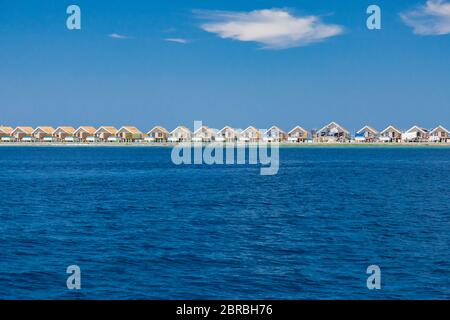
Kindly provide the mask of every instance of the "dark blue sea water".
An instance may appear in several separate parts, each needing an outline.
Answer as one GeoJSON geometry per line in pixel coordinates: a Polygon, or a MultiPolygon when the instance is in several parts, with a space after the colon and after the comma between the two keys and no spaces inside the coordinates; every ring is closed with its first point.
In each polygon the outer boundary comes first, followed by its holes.
{"type": "Polygon", "coordinates": [[[260,176],[258,165],[225,166],[176,166],[171,163],[170,148],[90,148],[0,147],[0,298],[79,299],[200,299],[204,298],[259,299],[265,298],[306,299],[344,298],[357,299],[403,298],[410,299],[450,299],[450,148],[312,148],[282,149],[280,153],[280,171],[276,176],[260,176]],[[66,267],[74,264],[81,267],[81,291],[71,291],[66,288],[66,267]],[[373,263],[381,267],[381,290],[368,290],[366,286],[366,268],[373,263]]]}

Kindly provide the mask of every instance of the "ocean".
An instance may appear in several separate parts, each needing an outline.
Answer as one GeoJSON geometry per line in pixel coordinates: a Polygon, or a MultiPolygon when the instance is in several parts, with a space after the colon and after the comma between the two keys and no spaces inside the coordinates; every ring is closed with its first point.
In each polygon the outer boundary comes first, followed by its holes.
{"type": "Polygon", "coordinates": [[[369,147],[365,148],[327,147],[281,148],[278,175],[262,176],[258,165],[174,165],[171,160],[171,149],[154,147],[0,147],[0,299],[450,299],[450,148],[390,148],[369,147]],[[66,285],[68,265],[78,265],[81,270],[81,290],[69,290],[66,285]],[[378,265],[381,271],[381,289],[369,290],[366,284],[369,265],[378,265]]]}

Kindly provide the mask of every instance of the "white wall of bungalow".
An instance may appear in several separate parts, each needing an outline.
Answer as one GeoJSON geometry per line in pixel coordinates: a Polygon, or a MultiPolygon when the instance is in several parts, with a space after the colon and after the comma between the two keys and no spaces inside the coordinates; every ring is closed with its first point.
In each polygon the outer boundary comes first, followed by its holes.
{"type": "Polygon", "coordinates": [[[56,129],[52,135],[57,141],[64,142],[74,142],[74,140],[75,128],[68,126],[61,126],[57,128],[56,129]]]}
{"type": "Polygon", "coordinates": [[[7,126],[0,126],[0,141],[3,142],[10,142],[13,140],[12,133],[15,130],[11,127],[7,126]]]}
{"type": "Polygon", "coordinates": [[[44,141],[49,142],[53,141],[53,132],[56,130],[52,127],[48,126],[40,126],[35,129],[32,134],[35,140],[40,141],[44,141]]]}
{"type": "Polygon", "coordinates": [[[316,134],[315,138],[317,142],[323,142],[327,143],[334,142],[346,142],[350,141],[351,137],[349,131],[337,123],[333,121],[328,124],[317,131],[316,134]]]}
{"type": "Polygon", "coordinates": [[[95,137],[101,141],[106,142],[114,142],[118,140],[118,137],[116,136],[118,131],[115,127],[111,126],[101,126],[103,127],[98,128],[95,133],[95,137]]]}
{"type": "Polygon", "coordinates": [[[192,142],[211,142],[215,140],[216,132],[212,129],[204,125],[203,125],[196,130],[195,130],[193,134],[192,135],[192,142]]]}
{"type": "Polygon", "coordinates": [[[12,133],[12,136],[15,141],[31,141],[34,139],[32,135],[32,134],[34,130],[32,127],[20,126],[14,129],[12,133]]]}
{"type": "Polygon", "coordinates": [[[379,132],[375,129],[372,127],[368,125],[367,125],[362,128],[356,132],[354,140],[357,142],[374,142],[378,141],[379,136],[379,132]]]}
{"type": "Polygon", "coordinates": [[[149,142],[158,142],[160,143],[167,142],[169,135],[170,134],[168,130],[161,126],[155,126],[147,133],[147,137],[145,137],[145,140],[149,142]]]}
{"type": "Polygon", "coordinates": [[[123,126],[117,131],[116,136],[120,141],[125,142],[137,142],[142,140],[143,138],[143,133],[137,128],[133,126],[123,126]]]}
{"type": "Polygon", "coordinates": [[[287,135],[288,137],[288,141],[293,143],[306,142],[308,139],[308,131],[303,128],[299,126],[295,126],[294,128],[289,131],[287,135]]]}
{"type": "Polygon", "coordinates": [[[268,142],[283,142],[287,140],[287,135],[285,131],[277,126],[272,126],[272,127],[265,131],[263,135],[263,141],[268,142]]]}
{"type": "Polygon", "coordinates": [[[76,141],[83,142],[87,142],[88,140],[92,141],[96,141],[97,139],[95,136],[95,132],[98,130],[94,127],[90,126],[81,126],[75,130],[74,135],[76,141]]]}
{"type": "Polygon", "coordinates": [[[424,142],[429,140],[429,131],[426,129],[415,125],[402,134],[402,140],[406,142],[424,142]]]}
{"type": "Polygon", "coordinates": [[[229,126],[226,126],[217,132],[216,137],[216,141],[219,142],[227,142],[231,143],[232,142],[236,142],[238,139],[240,131],[237,129],[233,128],[229,126]]]}
{"type": "Polygon", "coordinates": [[[402,131],[392,125],[390,125],[384,129],[380,132],[380,135],[379,140],[382,142],[391,142],[396,143],[401,142],[402,136],[402,131]]]}
{"type": "Polygon", "coordinates": [[[259,130],[252,126],[250,126],[248,127],[240,133],[239,140],[241,142],[256,142],[260,141],[261,136],[261,132],[259,130]]]}
{"type": "Polygon", "coordinates": [[[432,142],[446,143],[450,143],[450,131],[441,125],[440,125],[430,131],[429,140],[432,142]]]}
{"type": "Polygon", "coordinates": [[[174,129],[174,130],[170,132],[168,140],[170,142],[189,142],[191,141],[192,133],[187,127],[183,126],[179,126],[174,129]]]}

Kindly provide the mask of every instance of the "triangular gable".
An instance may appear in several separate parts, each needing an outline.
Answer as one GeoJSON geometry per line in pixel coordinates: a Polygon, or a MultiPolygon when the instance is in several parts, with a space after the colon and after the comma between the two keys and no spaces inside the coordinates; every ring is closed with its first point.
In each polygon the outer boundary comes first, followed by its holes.
{"type": "Polygon", "coordinates": [[[175,133],[177,131],[183,131],[188,134],[191,134],[191,132],[187,127],[183,126],[179,126],[177,127],[169,133],[171,134],[175,133]]]}
{"type": "Polygon", "coordinates": [[[388,131],[391,130],[397,132],[399,134],[403,133],[398,129],[395,127],[391,125],[388,126],[388,127],[381,131],[381,134],[383,134],[388,131]]]}
{"type": "Polygon", "coordinates": [[[450,131],[448,130],[444,127],[440,125],[438,126],[431,131],[431,135],[432,134],[436,131],[440,130],[446,132],[448,134],[450,134],[450,131]]]}
{"type": "Polygon", "coordinates": [[[13,130],[12,134],[14,135],[17,131],[19,131],[26,134],[32,135],[34,131],[35,130],[31,127],[17,127],[13,130]]]}
{"type": "Polygon", "coordinates": [[[243,132],[242,130],[241,134],[244,134],[248,131],[260,132],[258,131],[259,130],[254,127],[252,126],[247,127],[243,132]]]}
{"type": "Polygon", "coordinates": [[[414,125],[414,126],[407,130],[405,133],[409,133],[415,130],[419,131],[424,134],[428,133],[428,131],[427,130],[416,125],[414,125]]]}
{"type": "Polygon", "coordinates": [[[106,131],[106,132],[111,134],[113,135],[117,134],[118,130],[115,127],[111,126],[103,126],[101,127],[95,131],[95,134],[97,134],[102,131],[106,131]]]}
{"type": "Polygon", "coordinates": [[[80,126],[74,133],[75,135],[79,133],[79,131],[83,131],[89,134],[90,134],[94,135],[97,130],[96,128],[89,126],[80,126]]]}
{"type": "Polygon", "coordinates": [[[317,131],[320,132],[321,132],[325,130],[330,127],[334,127],[333,126],[348,134],[349,132],[349,131],[337,123],[333,121],[331,122],[319,130],[317,131]]]}
{"type": "Polygon", "coordinates": [[[72,127],[66,126],[61,126],[59,127],[52,133],[55,134],[59,131],[61,131],[67,134],[73,135],[73,133],[74,135],[76,130],[72,127]]]}
{"type": "Polygon", "coordinates": [[[268,132],[277,131],[282,134],[286,134],[284,130],[283,130],[277,126],[272,126],[272,127],[267,130],[266,130],[264,134],[266,135],[270,133],[268,132]]]}
{"type": "Polygon", "coordinates": [[[11,127],[5,126],[0,126],[0,132],[2,132],[2,133],[10,135],[15,130],[11,127]]]}
{"type": "Polygon", "coordinates": [[[378,131],[370,126],[367,125],[365,126],[358,131],[357,132],[358,134],[362,133],[366,131],[369,131],[374,134],[378,134],[378,131]]]}
{"type": "Polygon", "coordinates": [[[228,129],[228,130],[232,131],[235,135],[239,132],[237,130],[229,126],[226,126],[224,127],[220,130],[218,132],[219,135],[223,133],[224,131],[228,129]]]}
{"type": "Polygon", "coordinates": [[[291,130],[288,132],[288,136],[289,135],[293,133],[298,130],[303,132],[306,133],[308,132],[303,128],[297,125],[298,126],[296,126],[291,130]]]}
{"type": "Polygon", "coordinates": [[[212,133],[212,130],[208,127],[205,125],[200,126],[197,130],[194,131],[194,135],[195,135],[201,132],[206,131],[212,133]]]}
{"type": "Polygon", "coordinates": [[[152,128],[147,134],[149,135],[154,132],[156,131],[160,131],[166,134],[169,134],[169,131],[164,128],[165,127],[160,126],[156,126],[152,128]]]}
{"type": "Polygon", "coordinates": [[[47,126],[42,126],[38,127],[31,133],[34,134],[40,131],[44,133],[52,135],[55,130],[53,127],[47,126]]]}
{"type": "Polygon", "coordinates": [[[120,128],[117,133],[122,133],[120,132],[127,131],[125,132],[135,135],[139,135],[143,133],[138,129],[136,127],[130,126],[124,126],[120,128]]]}

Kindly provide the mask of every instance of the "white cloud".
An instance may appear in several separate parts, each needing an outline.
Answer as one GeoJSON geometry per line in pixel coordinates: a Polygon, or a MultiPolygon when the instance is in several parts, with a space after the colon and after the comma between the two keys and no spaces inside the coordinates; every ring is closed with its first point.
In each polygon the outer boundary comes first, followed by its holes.
{"type": "Polygon", "coordinates": [[[114,39],[129,39],[129,37],[125,35],[114,33],[110,34],[107,36],[114,39]]]}
{"type": "Polygon", "coordinates": [[[186,44],[190,42],[190,40],[182,38],[167,38],[163,40],[166,40],[164,41],[178,43],[182,44],[186,44]]]}
{"type": "Polygon", "coordinates": [[[200,12],[202,17],[211,21],[201,25],[201,28],[206,31],[217,34],[222,38],[232,39],[242,41],[250,41],[258,43],[265,49],[283,49],[307,45],[311,43],[318,42],[323,40],[343,33],[344,29],[342,26],[324,23],[319,16],[304,16],[296,17],[290,12],[284,9],[265,9],[248,12],[225,12],[221,11],[207,12],[200,12]]]}
{"type": "Polygon", "coordinates": [[[413,10],[401,13],[400,16],[405,24],[413,28],[413,33],[420,35],[441,35],[450,34],[450,3],[442,0],[428,0],[425,5],[423,5],[413,10]]]}

